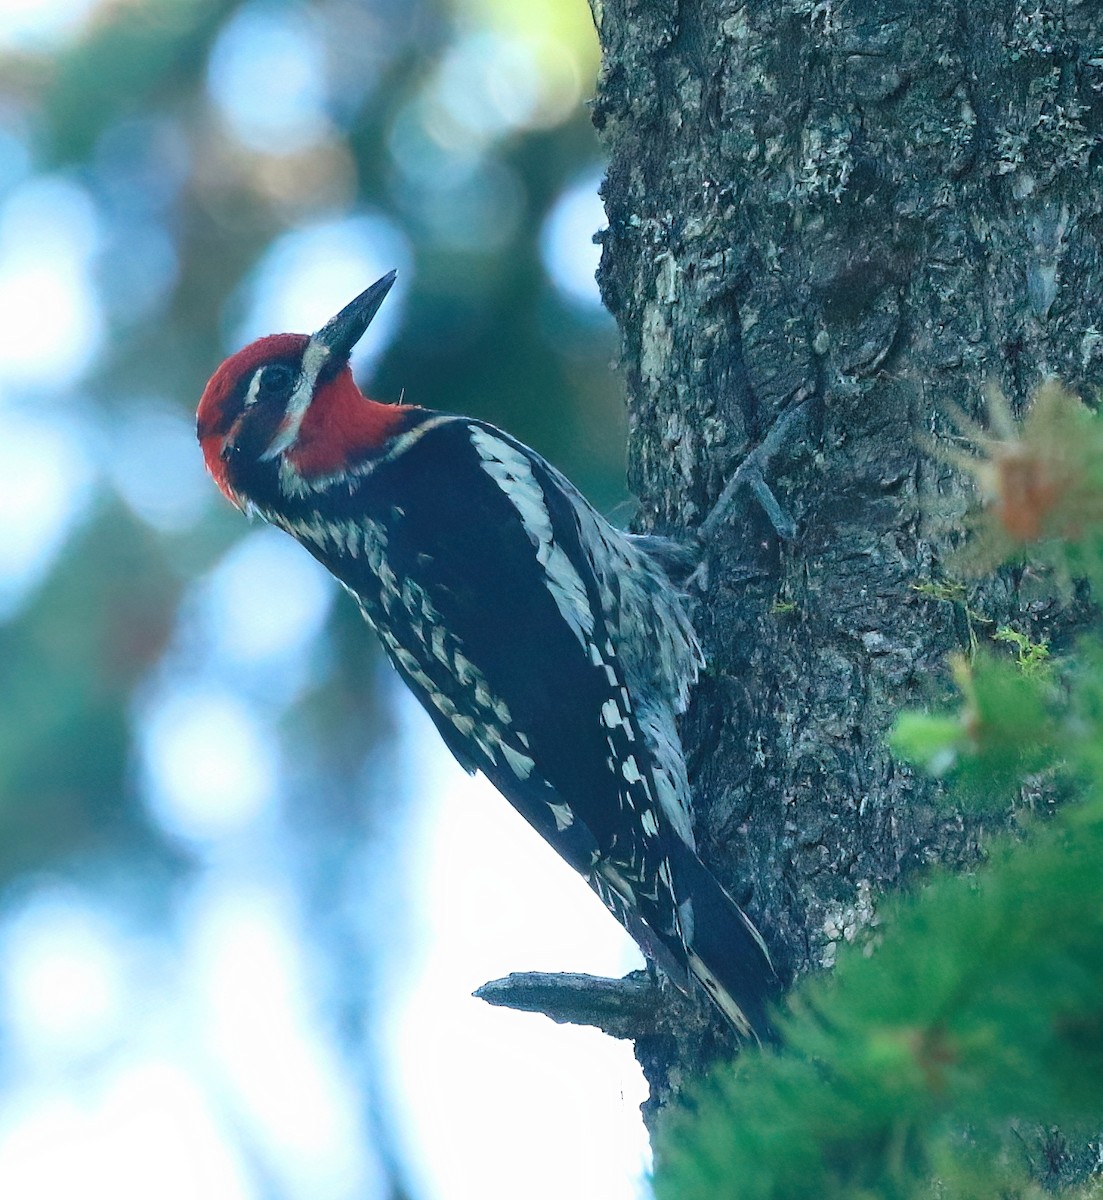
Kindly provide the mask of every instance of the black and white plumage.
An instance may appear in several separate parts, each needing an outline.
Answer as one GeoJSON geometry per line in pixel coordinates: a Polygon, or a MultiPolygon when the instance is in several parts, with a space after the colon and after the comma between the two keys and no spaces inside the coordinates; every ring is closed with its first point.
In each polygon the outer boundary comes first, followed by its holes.
{"type": "Polygon", "coordinates": [[[229,359],[211,379],[199,408],[199,433],[208,465],[225,494],[300,540],[354,596],[400,675],[427,710],[447,745],[467,771],[481,771],[538,832],[581,874],[652,959],[682,984],[695,977],[739,1032],[747,1036],[769,1032],[766,1004],[776,983],[761,936],[695,856],[689,784],[676,723],[704,659],[681,599],[646,544],[611,527],[565,478],[535,452],[483,421],[410,407],[378,405],[359,394],[347,366],[348,355],[391,284],[387,276],[310,339],[294,334],[261,340],[229,359]]]}

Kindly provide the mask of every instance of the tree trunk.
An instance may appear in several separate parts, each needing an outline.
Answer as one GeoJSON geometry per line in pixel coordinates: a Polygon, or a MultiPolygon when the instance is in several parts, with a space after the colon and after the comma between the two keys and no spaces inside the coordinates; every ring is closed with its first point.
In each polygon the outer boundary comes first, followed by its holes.
{"type": "MultiPolygon", "coordinates": [[[[605,301],[620,323],[631,422],[630,481],[641,503],[640,527],[684,536],[698,528],[739,463],[790,415],[765,479],[797,530],[787,539],[749,486],[707,546],[707,574],[696,617],[710,663],[684,723],[702,856],[756,920],[787,976],[830,965],[838,942],[875,918],[877,897],[931,863],[965,864],[976,857],[975,830],[931,801],[931,784],[893,760],[883,739],[898,710],[946,694],[946,655],[1002,624],[1061,641],[1069,619],[1057,605],[1029,594],[1030,574],[1012,571],[971,590],[968,606],[923,585],[947,579],[953,530],[972,498],[969,482],[926,452],[925,441],[948,436],[947,406],[983,411],[983,385],[996,381],[1019,412],[1033,386],[1051,372],[1085,394],[1103,354],[1103,256],[1100,252],[1100,191],[1090,186],[1103,119],[1103,16],[1096,0],[994,0],[933,7],[924,0],[591,0],[605,58],[593,115],[611,158],[604,194],[609,220],[600,275],[605,301]]],[[[711,1048],[688,1036],[639,1043],[656,1098],[700,1067],[711,1048]]]]}

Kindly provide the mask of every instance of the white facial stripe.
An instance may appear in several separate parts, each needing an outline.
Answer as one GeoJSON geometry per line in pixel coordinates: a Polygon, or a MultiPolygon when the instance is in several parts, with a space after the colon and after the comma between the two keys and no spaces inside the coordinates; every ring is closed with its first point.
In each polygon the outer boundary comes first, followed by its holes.
{"type": "Polygon", "coordinates": [[[254,374],[250,382],[244,401],[244,406],[247,408],[256,402],[259,396],[261,378],[265,368],[263,365],[254,374]]]}
{"type": "Polygon", "coordinates": [[[261,457],[262,461],[269,461],[275,458],[296,441],[303,420],[313,398],[315,386],[319,375],[331,355],[329,348],[321,342],[312,337],[308,343],[303,355],[299,380],[289,401],[284,419],[274,439],[261,457]]]}

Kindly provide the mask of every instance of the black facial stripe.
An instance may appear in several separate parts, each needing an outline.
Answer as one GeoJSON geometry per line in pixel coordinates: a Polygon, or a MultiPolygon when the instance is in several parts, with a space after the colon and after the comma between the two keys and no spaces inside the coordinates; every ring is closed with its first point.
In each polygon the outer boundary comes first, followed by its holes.
{"type": "Polygon", "coordinates": [[[245,401],[251,385],[259,370],[263,372],[257,399],[266,405],[275,399],[287,400],[291,394],[301,366],[301,354],[268,362],[244,375],[237,381],[231,394],[222,408],[218,424],[212,432],[223,436],[228,434],[247,408],[245,401]],[[266,393],[267,376],[276,368],[280,374],[286,373],[287,387],[274,393],[266,393]]]}

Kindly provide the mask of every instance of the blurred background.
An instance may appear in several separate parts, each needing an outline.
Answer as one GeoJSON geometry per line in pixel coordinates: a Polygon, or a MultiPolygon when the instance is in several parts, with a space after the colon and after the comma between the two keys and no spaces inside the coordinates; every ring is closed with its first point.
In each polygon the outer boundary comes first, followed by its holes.
{"type": "Polygon", "coordinates": [[[260,333],[313,329],[392,266],[400,281],[359,353],[358,372],[376,397],[468,412],[503,425],[558,464],[613,518],[624,520],[622,391],[610,368],[617,342],[594,285],[602,162],[585,107],[597,68],[597,44],[584,0],[0,0],[0,1195],[10,1199],[347,1200],[642,1195],[647,1146],[637,1110],[645,1089],[628,1047],[595,1033],[482,1006],[470,989],[514,969],[619,971],[640,960],[602,907],[486,786],[456,769],[347,601],[308,555],[277,532],[247,524],[204,477],[194,435],[194,403],[223,356],[260,333]]]}

